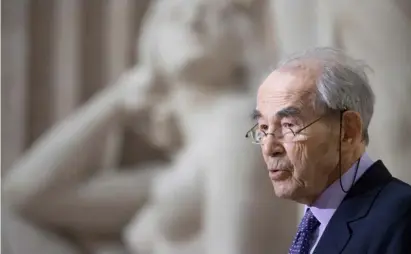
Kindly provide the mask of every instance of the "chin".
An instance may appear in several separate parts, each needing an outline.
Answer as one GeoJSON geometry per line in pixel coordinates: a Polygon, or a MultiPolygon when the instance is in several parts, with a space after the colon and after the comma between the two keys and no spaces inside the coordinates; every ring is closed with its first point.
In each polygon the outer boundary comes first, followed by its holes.
{"type": "Polygon", "coordinates": [[[312,196],[308,195],[308,194],[307,190],[301,189],[297,187],[293,186],[274,186],[274,192],[277,197],[282,199],[289,200],[296,202],[300,204],[308,205],[313,203],[316,200],[309,198],[312,196]]]}
{"type": "Polygon", "coordinates": [[[281,183],[276,182],[275,184],[273,181],[274,193],[278,198],[285,199],[294,200],[294,199],[296,192],[295,188],[292,187],[290,183],[284,182],[279,182],[281,183]]]}

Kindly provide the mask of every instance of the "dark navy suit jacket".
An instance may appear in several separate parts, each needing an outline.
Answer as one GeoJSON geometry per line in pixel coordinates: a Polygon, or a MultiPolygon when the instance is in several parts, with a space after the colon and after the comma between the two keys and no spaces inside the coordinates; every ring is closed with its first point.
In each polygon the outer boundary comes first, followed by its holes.
{"type": "Polygon", "coordinates": [[[350,190],[340,205],[331,219],[313,253],[316,254],[337,254],[341,253],[348,254],[411,254],[411,186],[393,177],[381,161],[377,161],[371,166],[350,190]]]}

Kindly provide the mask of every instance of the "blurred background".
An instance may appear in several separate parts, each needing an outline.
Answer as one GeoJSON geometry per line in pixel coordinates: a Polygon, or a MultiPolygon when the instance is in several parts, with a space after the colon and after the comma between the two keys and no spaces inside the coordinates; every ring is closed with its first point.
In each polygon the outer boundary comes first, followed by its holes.
{"type": "MultiPolygon", "coordinates": [[[[152,233],[152,226],[141,225],[140,221],[150,221],[155,209],[148,209],[157,168],[174,164],[181,152],[195,141],[178,136],[188,128],[183,124],[175,124],[175,118],[166,111],[178,101],[189,101],[178,108],[191,122],[199,111],[185,109],[194,103],[197,107],[224,108],[224,100],[229,107],[232,95],[252,98],[260,80],[280,58],[292,52],[314,46],[332,46],[345,49],[352,56],[366,61],[374,71],[369,74],[377,100],[370,130],[369,154],[375,159],[382,159],[393,175],[411,184],[411,139],[408,133],[411,127],[411,2],[407,0],[334,1],[330,0],[226,0],[3,0],[1,8],[2,36],[1,116],[2,124],[1,178],[12,169],[18,171],[12,178],[12,194],[2,199],[2,254],[45,253],[207,253],[207,241],[201,237],[178,239],[172,237],[180,234],[162,227],[163,233],[152,233]],[[155,109],[147,116],[135,118],[147,120],[156,131],[155,138],[135,130],[134,124],[128,124],[129,112],[116,111],[112,116],[105,105],[124,97],[125,105],[131,91],[137,91],[135,97],[147,100],[159,98],[170,103],[155,109]],[[158,141],[164,127],[166,132],[174,140],[158,141]],[[139,84],[147,82],[154,88],[148,89],[139,84]],[[78,164],[66,162],[78,158],[78,164]],[[87,129],[86,124],[96,125],[87,129]],[[83,148],[76,152],[76,145],[83,148]]],[[[254,253],[285,253],[299,220],[298,207],[275,200],[285,220],[272,229],[278,236],[269,238],[274,247],[250,251],[254,253]]],[[[180,228],[191,228],[197,220],[166,217],[180,228]]],[[[191,173],[179,172],[175,178],[177,183],[191,173]]],[[[193,197],[173,196],[178,199],[197,200],[205,193],[193,197]]],[[[197,192],[194,176],[187,188],[197,192]]],[[[185,214],[197,214],[195,203],[185,214]]],[[[279,223],[267,219],[261,225],[279,223]]],[[[214,149],[211,141],[208,149],[214,149]]]]}

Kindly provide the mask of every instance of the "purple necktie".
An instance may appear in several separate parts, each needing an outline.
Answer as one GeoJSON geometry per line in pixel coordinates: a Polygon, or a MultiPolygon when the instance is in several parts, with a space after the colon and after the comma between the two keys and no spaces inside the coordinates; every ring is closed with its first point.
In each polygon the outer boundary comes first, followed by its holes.
{"type": "Polygon", "coordinates": [[[320,223],[315,217],[310,210],[308,208],[299,226],[297,234],[295,238],[289,251],[289,254],[309,254],[310,250],[310,246],[312,239],[314,233],[320,224],[320,223]]]}

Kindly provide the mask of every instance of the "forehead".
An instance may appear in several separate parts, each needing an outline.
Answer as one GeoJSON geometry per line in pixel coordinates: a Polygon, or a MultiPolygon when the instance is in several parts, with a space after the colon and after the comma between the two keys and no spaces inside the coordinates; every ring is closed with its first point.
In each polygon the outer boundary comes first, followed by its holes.
{"type": "Polygon", "coordinates": [[[301,109],[302,112],[311,109],[312,102],[315,98],[316,77],[316,73],[314,70],[306,68],[298,68],[300,69],[288,70],[277,70],[271,73],[261,85],[258,90],[257,99],[257,109],[263,116],[270,117],[275,115],[278,111],[287,107],[295,107],[301,109]]]}

